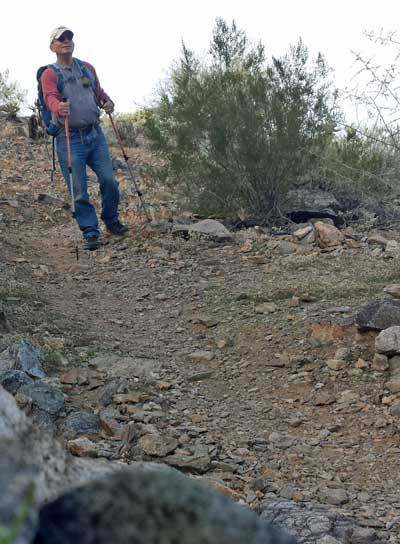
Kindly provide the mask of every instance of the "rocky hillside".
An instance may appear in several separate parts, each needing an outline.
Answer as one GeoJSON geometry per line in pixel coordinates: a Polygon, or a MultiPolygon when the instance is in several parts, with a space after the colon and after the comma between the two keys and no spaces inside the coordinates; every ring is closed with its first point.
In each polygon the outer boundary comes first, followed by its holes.
{"type": "MultiPolygon", "coordinates": [[[[122,217],[130,226],[130,234],[121,240],[104,235],[100,251],[88,255],[81,248],[79,262],[75,259],[73,230],[65,188],[58,170],[50,184],[51,157],[48,145],[30,142],[22,125],[2,125],[0,140],[0,384],[14,396],[19,407],[44,431],[54,433],[73,456],[131,464],[144,460],[170,465],[288,528],[301,542],[317,544],[399,542],[400,516],[398,457],[400,450],[400,311],[399,232],[392,228],[376,230],[373,223],[337,229],[328,218],[294,226],[293,232],[279,235],[259,227],[229,233],[213,222],[201,223],[178,212],[173,197],[166,189],[153,186],[145,175],[138,178],[154,221],[146,225],[116,148],[113,152],[123,194],[122,217]]],[[[152,160],[143,148],[129,151],[139,174],[152,160]]],[[[91,184],[93,197],[98,202],[97,184],[91,184]]]]}

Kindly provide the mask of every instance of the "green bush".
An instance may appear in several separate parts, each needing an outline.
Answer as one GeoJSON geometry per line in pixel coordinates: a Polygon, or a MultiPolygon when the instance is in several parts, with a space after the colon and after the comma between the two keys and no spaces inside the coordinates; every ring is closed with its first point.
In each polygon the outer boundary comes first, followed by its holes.
{"type": "MultiPolygon", "coordinates": [[[[133,113],[118,113],[114,115],[114,120],[121,138],[123,145],[129,147],[137,147],[140,142],[140,138],[143,134],[143,128],[145,117],[144,111],[138,111],[133,113]]],[[[116,139],[114,131],[108,118],[104,115],[104,127],[107,138],[115,145],[119,145],[116,139]]]]}
{"type": "Polygon", "coordinates": [[[9,82],[9,71],[5,70],[4,72],[0,72],[0,112],[5,113],[9,119],[16,119],[22,105],[25,103],[26,91],[21,90],[19,84],[15,82],[9,82]]]}
{"type": "Polygon", "coordinates": [[[385,197],[393,198],[394,191],[398,190],[398,180],[400,176],[400,157],[397,148],[393,146],[385,131],[376,129],[360,128],[349,126],[345,133],[333,139],[325,148],[320,157],[313,176],[326,188],[330,189],[338,195],[343,194],[361,201],[368,197],[372,197],[385,199],[385,197]]]}
{"type": "Polygon", "coordinates": [[[339,116],[336,106],[336,96],[328,79],[329,71],[321,54],[312,64],[309,60],[307,49],[301,40],[288,54],[267,64],[263,45],[250,45],[244,32],[238,29],[233,21],[231,27],[221,19],[217,19],[208,56],[202,61],[183,44],[182,57],[162,87],[153,106],[147,109],[145,128],[153,147],[167,161],[169,180],[181,188],[191,207],[201,214],[231,216],[241,214],[252,214],[264,220],[275,220],[280,214],[280,205],[287,190],[316,164],[319,155],[333,136],[339,116]]]}

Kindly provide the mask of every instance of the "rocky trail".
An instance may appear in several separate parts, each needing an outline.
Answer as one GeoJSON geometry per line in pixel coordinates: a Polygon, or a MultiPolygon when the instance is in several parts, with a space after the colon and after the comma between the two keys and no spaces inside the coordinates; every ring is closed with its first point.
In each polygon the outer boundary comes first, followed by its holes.
{"type": "MultiPolygon", "coordinates": [[[[400,452],[400,382],[396,350],[376,349],[376,338],[381,330],[400,323],[400,312],[396,305],[400,290],[400,236],[396,228],[379,230],[361,224],[339,231],[327,222],[297,225],[293,234],[280,235],[258,227],[234,232],[221,241],[201,233],[187,234],[187,225],[198,221],[176,211],[169,190],[153,186],[145,174],[141,179],[154,221],[145,225],[123,169],[116,172],[123,191],[122,219],[130,224],[130,234],[120,239],[103,234],[103,248],[91,255],[81,250],[79,262],[75,260],[73,231],[65,188],[57,171],[54,187],[49,182],[50,158],[45,144],[33,143],[12,125],[1,136],[0,175],[0,383],[15,396],[18,405],[42,428],[54,432],[72,455],[120,462],[155,461],[179,468],[267,517],[280,520],[306,542],[322,544],[400,542],[399,456],[400,452]],[[382,326],[374,324],[368,305],[377,298],[382,326]]],[[[129,151],[138,166],[151,160],[143,148],[129,151]]]]}

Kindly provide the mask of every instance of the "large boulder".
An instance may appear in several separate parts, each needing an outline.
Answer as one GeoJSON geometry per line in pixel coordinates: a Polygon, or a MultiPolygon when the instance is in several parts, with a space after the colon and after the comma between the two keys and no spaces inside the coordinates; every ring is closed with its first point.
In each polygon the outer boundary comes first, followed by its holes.
{"type": "Polygon", "coordinates": [[[361,308],[356,317],[356,325],[363,330],[382,330],[394,326],[400,326],[400,301],[391,299],[378,299],[370,301],[361,308]]]}
{"type": "Polygon", "coordinates": [[[31,541],[38,509],[43,503],[56,497],[80,483],[86,482],[119,466],[97,460],[79,459],[72,456],[65,451],[62,445],[49,434],[43,432],[18,408],[14,399],[4,388],[0,387],[0,526],[6,534],[13,535],[13,531],[18,531],[14,539],[9,541],[15,544],[26,544],[31,541]]]}
{"type": "Polygon", "coordinates": [[[209,219],[205,219],[189,226],[188,231],[190,236],[197,236],[209,239],[218,242],[229,242],[233,240],[233,236],[225,226],[221,223],[215,220],[209,219]]]}
{"type": "Polygon", "coordinates": [[[144,471],[139,467],[132,467],[81,487],[61,497],[41,510],[39,528],[35,544],[110,544],[178,544],[295,544],[295,540],[268,523],[261,521],[257,514],[231,501],[224,496],[174,470],[144,471]]]}
{"type": "Polygon", "coordinates": [[[338,227],[343,222],[340,217],[338,212],[341,210],[341,206],[332,193],[320,189],[304,188],[290,190],[287,194],[284,206],[284,211],[288,217],[297,223],[303,223],[314,218],[330,218],[338,227]]]}
{"type": "Polygon", "coordinates": [[[17,544],[63,543],[80,544],[92,543],[139,544],[165,543],[197,544],[294,544],[294,540],[264,522],[253,512],[236,504],[220,494],[167,466],[153,463],[139,463],[123,469],[121,464],[72,457],[53,436],[40,430],[18,408],[13,397],[0,386],[0,527],[6,542],[17,544]]]}

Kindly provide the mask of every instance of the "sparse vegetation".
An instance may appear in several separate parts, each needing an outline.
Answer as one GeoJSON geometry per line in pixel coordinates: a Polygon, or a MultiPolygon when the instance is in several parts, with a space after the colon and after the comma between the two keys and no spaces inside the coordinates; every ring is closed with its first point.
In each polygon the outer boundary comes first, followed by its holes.
{"type": "Polygon", "coordinates": [[[16,513],[14,521],[11,527],[7,528],[3,527],[0,523],[0,544],[13,544],[17,539],[21,532],[24,525],[29,517],[31,511],[35,500],[34,495],[34,484],[31,484],[27,491],[19,512],[16,513]]]}
{"type": "MultiPolygon", "coordinates": [[[[139,140],[143,133],[143,127],[145,120],[145,115],[143,111],[139,111],[132,113],[118,113],[114,115],[114,119],[121,137],[122,143],[126,146],[131,147],[135,147],[139,145],[139,140]]],[[[118,145],[113,129],[109,120],[105,116],[104,121],[104,127],[107,137],[114,145],[118,145]]]]}
{"type": "Polygon", "coordinates": [[[4,113],[10,119],[16,119],[19,112],[23,104],[25,103],[26,91],[22,90],[17,82],[9,81],[9,70],[5,70],[4,72],[0,72],[0,112],[4,113]]]}
{"type": "Polygon", "coordinates": [[[182,57],[162,89],[157,104],[147,111],[146,129],[155,150],[168,159],[170,179],[182,187],[192,207],[205,214],[238,215],[249,212],[265,219],[275,219],[279,216],[281,199],[292,184],[306,175],[318,160],[320,154],[333,137],[340,116],[335,103],[337,96],[329,81],[329,70],[321,54],[311,63],[305,44],[300,40],[283,58],[273,58],[271,63],[267,65],[264,47],[260,44],[252,46],[242,31],[218,18],[211,44],[208,58],[202,62],[183,44],[182,57]]]}

